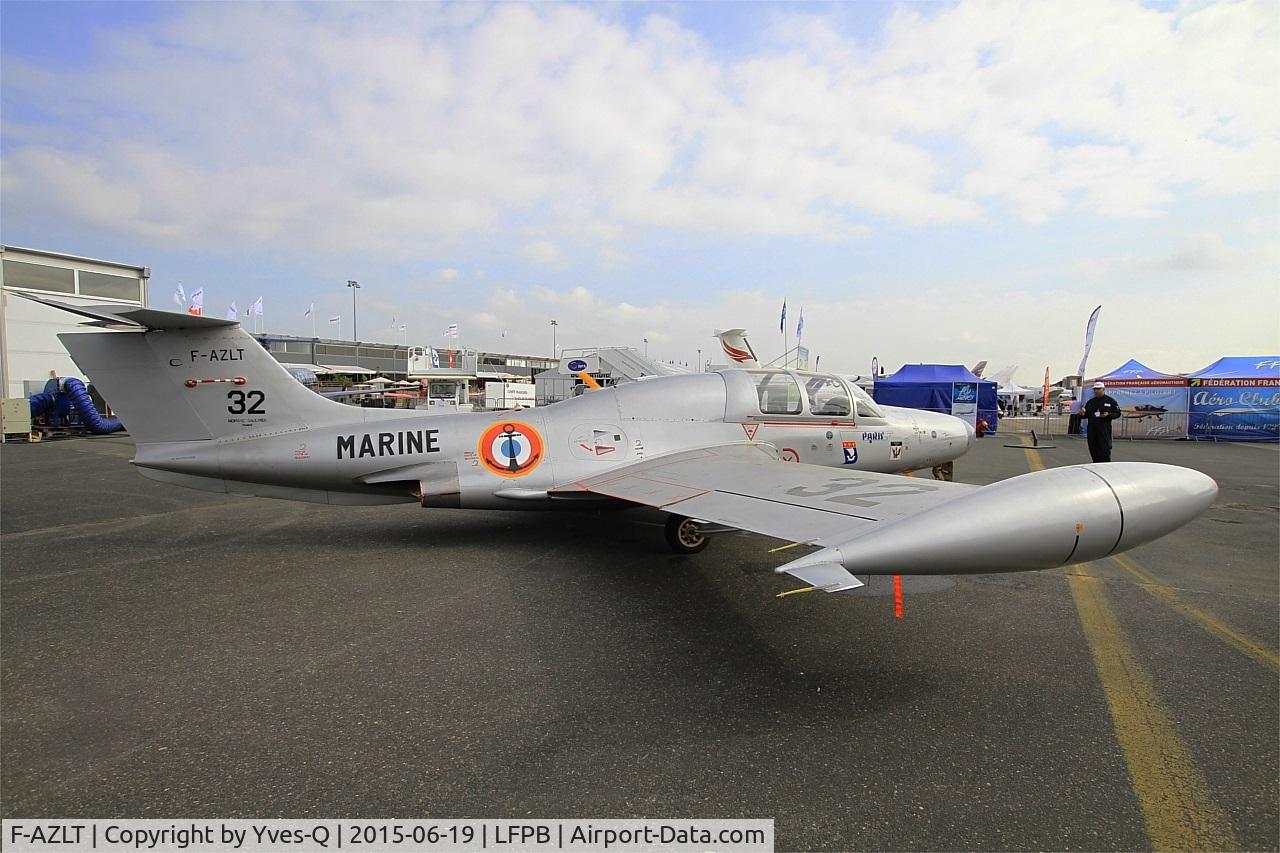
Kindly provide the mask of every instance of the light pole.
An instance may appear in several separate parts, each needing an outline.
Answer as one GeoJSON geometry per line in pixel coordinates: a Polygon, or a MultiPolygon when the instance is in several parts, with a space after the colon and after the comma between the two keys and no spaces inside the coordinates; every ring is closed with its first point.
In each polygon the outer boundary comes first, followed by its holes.
{"type": "Polygon", "coordinates": [[[558,358],[556,350],[556,335],[558,323],[554,318],[550,321],[553,343],[553,360],[558,358]]]}
{"type": "Polygon", "coordinates": [[[646,336],[643,340],[644,346],[644,354],[647,359],[648,353],[648,340],[646,336]]]}
{"type": "Polygon", "coordinates": [[[700,347],[697,351],[697,372],[702,372],[703,368],[702,364],[701,351],[700,347]]]}
{"type": "Polygon", "coordinates": [[[358,281],[352,280],[347,280],[347,286],[351,289],[353,300],[353,317],[352,321],[353,331],[353,341],[358,341],[358,332],[356,308],[356,292],[361,286],[358,281]]]}

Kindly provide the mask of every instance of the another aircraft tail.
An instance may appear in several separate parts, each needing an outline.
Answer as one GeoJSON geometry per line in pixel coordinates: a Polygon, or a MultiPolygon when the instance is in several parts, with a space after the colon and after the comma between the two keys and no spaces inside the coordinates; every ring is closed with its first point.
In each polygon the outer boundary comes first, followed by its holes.
{"type": "Polygon", "coordinates": [[[725,353],[732,363],[742,367],[758,367],[759,363],[746,337],[746,330],[741,328],[724,330],[716,330],[713,335],[718,338],[725,353]]]}
{"type": "Polygon", "coordinates": [[[239,436],[288,433],[351,415],[350,410],[305,388],[236,322],[141,308],[101,310],[99,306],[78,306],[38,298],[42,303],[95,319],[92,325],[119,330],[58,335],[78,367],[92,380],[138,444],[223,439],[239,436]]]}

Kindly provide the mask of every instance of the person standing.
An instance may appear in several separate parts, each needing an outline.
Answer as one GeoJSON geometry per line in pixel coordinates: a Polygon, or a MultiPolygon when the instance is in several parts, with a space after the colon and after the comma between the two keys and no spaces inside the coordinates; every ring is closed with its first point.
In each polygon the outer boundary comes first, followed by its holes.
{"type": "Polygon", "coordinates": [[[1093,396],[1083,405],[1082,418],[1087,425],[1087,440],[1092,462],[1110,462],[1112,445],[1112,421],[1123,416],[1116,401],[1105,393],[1105,384],[1097,381],[1092,387],[1093,396]]]}

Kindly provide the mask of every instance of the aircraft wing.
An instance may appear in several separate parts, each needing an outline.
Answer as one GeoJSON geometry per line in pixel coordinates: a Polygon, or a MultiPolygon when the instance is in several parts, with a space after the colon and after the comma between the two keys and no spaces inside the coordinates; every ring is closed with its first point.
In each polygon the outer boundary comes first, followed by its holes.
{"type": "Polygon", "coordinates": [[[869,530],[879,523],[896,520],[968,494],[978,487],[964,484],[850,470],[781,461],[772,450],[758,445],[736,444],[687,451],[643,461],[559,487],[552,492],[588,492],[791,541],[823,545],[833,536],[846,540],[861,527],[869,530]]]}
{"type": "Polygon", "coordinates": [[[957,574],[1047,569],[1099,559],[1153,540],[1187,523],[1213,503],[1218,488],[1211,478],[1190,469],[1151,463],[1108,463],[1066,466],[1041,470],[980,487],[972,485],[783,462],[766,446],[742,443],[698,449],[637,462],[554,489],[552,494],[594,493],[701,520],[822,547],[776,568],[826,592],[845,592],[863,585],[857,574],[957,574]],[[982,521],[999,517],[999,526],[982,521]]]}

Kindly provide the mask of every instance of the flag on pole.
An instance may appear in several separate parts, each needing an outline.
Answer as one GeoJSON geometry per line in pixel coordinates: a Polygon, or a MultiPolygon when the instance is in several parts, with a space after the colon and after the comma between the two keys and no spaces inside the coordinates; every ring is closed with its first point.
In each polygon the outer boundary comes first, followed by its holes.
{"type": "Polygon", "coordinates": [[[454,323],[448,326],[445,335],[447,337],[458,338],[459,334],[459,329],[458,324],[454,323]]]}
{"type": "Polygon", "coordinates": [[[1092,345],[1097,322],[1100,312],[1101,304],[1091,314],[1087,326],[1084,352],[1076,374],[1084,378],[1087,361],[1092,345]]]}
{"type": "Polygon", "coordinates": [[[333,317],[329,318],[328,322],[331,324],[335,324],[340,323],[341,319],[341,314],[333,317]]]}
{"type": "Polygon", "coordinates": [[[787,307],[786,300],[784,297],[784,301],[782,304],[780,322],[780,332],[785,332],[785,325],[787,317],[787,307]]]}
{"type": "Polygon", "coordinates": [[[180,307],[185,307],[187,303],[186,296],[182,283],[179,283],[173,295],[173,301],[180,307]]]}
{"type": "Polygon", "coordinates": [[[224,316],[225,320],[236,320],[238,317],[238,313],[236,303],[233,301],[228,308],[224,316]]]}
{"type": "Polygon", "coordinates": [[[263,297],[260,296],[250,307],[247,312],[249,315],[262,317],[263,313],[263,297]]]}
{"type": "Polygon", "coordinates": [[[800,310],[797,326],[797,345],[801,339],[804,327],[804,321],[803,306],[800,310]]]}
{"type": "Polygon", "coordinates": [[[198,316],[202,314],[204,302],[204,294],[202,286],[193,291],[190,296],[191,305],[188,309],[188,313],[198,316]]]}
{"type": "Polygon", "coordinates": [[[311,303],[308,308],[304,313],[304,318],[309,317],[313,313],[314,309],[314,303],[311,303]]]}

